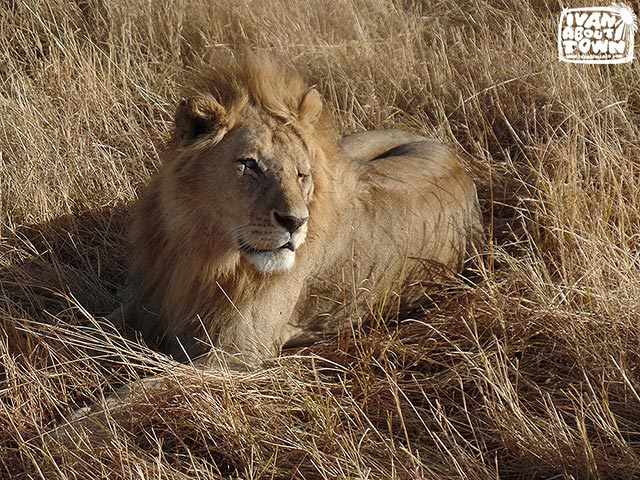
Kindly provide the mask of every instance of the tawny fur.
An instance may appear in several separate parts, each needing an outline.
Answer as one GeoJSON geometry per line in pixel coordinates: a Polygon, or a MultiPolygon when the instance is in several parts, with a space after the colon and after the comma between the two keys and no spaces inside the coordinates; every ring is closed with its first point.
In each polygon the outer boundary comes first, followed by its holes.
{"type": "Polygon", "coordinates": [[[163,155],[161,168],[143,193],[136,210],[132,240],[131,295],[122,310],[125,322],[142,331],[145,337],[176,357],[197,357],[215,346],[253,365],[278,352],[284,344],[306,344],[367,312],[367,306],[386,296],[400,294],[417,303],[426,284],[432,283],[439,271],[459,271],[468,248],[482,228],[475,186],[456,158],[439,142],[399,131],[367,132],[339,139],[316,91],[308,87],[295,73],[266,58],[248,54],[213,68],[206,68],[194,78],[183,102],[177,107],[175,132],[163,155]],[[274,268],[284,268],[279,256],[290,259],[295,255],[283,249],[259,256],[240,251],[237,236],[247,234],[257,249],[275,249],[285,234],[274,218],[274,211],[308,218],[303,229],[307,238],[297,247],[292,268],[267,274],[272,256],[274,268]],[[264,171],[246,170],[244,157],[256,158],[264,171]]]}

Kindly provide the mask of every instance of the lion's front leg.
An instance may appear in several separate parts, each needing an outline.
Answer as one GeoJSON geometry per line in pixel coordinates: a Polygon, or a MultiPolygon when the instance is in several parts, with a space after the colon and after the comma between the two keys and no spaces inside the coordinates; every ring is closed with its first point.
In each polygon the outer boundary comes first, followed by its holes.
{"type": "MultiPolygon", "coordinates": [[[[215,367],[222,364],[235,369],[257,368],[265,360],[277,356],[288,339],[289,331],[287,327],[291,322],[295,307],[301,294],[303,282],[301,276],[291,276],[284,282],[275,282],[268,288],[264,289],[255,296],[246,308],[237,307],[233,316],[225,320],[217,332],[210,332],[210,337],[215,339],[212,349],[197,360],[197,365],[215,367]]],[[[284,280],[280,276],[277,280],[284,280]]]]}

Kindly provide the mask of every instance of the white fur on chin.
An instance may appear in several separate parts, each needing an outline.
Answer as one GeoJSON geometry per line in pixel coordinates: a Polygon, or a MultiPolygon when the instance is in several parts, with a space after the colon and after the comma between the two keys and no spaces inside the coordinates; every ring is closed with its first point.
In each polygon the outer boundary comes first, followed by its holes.
{"type": "Polygon", "coordinates": [[[295,252],[288,249],[280,249],[273,251],[261,252],[245,254],[248,260],[255,268],[259,272],[268,274],[288,271],[295,265],[295,252]]]}

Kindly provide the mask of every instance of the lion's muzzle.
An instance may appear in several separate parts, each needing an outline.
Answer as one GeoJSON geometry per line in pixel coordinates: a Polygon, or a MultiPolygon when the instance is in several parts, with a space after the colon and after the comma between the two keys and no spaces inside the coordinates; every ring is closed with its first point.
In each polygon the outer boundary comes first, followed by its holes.
{"type": "Polygon", "coordinates": [[[237,245],[241,253],[253,266],[256,270],[262,273],[276,273],[290,270],[295,263],[296,250],[305,242],[308,226],[307,218],[273,215],[280,225],[272,232],[257,232],[237,238],[237,245]],[[284,228],[288,232],[283,232],[284,228]]]}

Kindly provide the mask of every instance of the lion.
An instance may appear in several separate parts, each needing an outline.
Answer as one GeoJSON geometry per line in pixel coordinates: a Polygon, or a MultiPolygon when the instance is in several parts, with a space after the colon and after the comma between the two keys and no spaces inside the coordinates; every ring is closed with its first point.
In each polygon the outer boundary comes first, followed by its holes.
{"type": "MultiPolygon", "coordinates": [[[[215,67],[206,67],[195,75],[176,109],[173,134],[163,152],[161,165],[142,193],[134,210],[131,240],[131,264],[125,301],[108,319],[122,327],[142,333],[147,342],[178,360],[194,360],[195,367],[231,367],[232,371],[256,368],[283,348],[308,345],[355,322],[392,297],[417,307],[437,282],[460,270],[470,251],[482,240],[482,221],[475,185],[455,155],[438,141],[399,130],[367,131],[340,138],[318,91],[305,83],[299,74],[271,59],[250,52],[215,67]]],[[[173,376],[166,374],[139,379],[122,387],[98,405],[82,408],[45,435],[47,446],[59,448],[74,442],[82,425],[95,443],[109,440],[113,423],[124,426],[153,414],[153,403],[172,389],[173,376]]]]}
{"type": "Polygon", "coordinates": [[[203,364],[213,363],[211,351],[220,351],[252,367],[279,353],[283,347],[307,345],[359,319],[375,304],[394,294],[410,302],[420,302],[426,288],[446,272],[459,272],[470,248],[481,236],[482,222],[475,185],[455,155],[438,141],[399,130],[367,131],[340,138],[318,90],[306,84],[298,73],[267,57],[248,53],[196,73],[175,112],[175,129],[161,157],[161,166],[139,198],[134,214],[128,298],[119,311],[123,321],[156,347],[180,360],[199,358],[203,364]]]}

